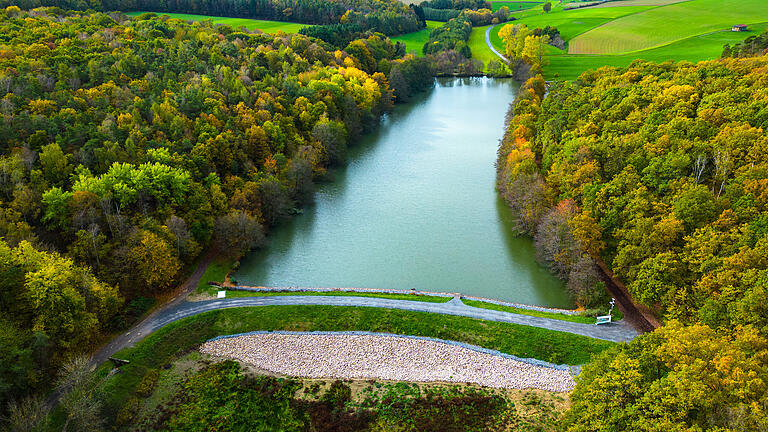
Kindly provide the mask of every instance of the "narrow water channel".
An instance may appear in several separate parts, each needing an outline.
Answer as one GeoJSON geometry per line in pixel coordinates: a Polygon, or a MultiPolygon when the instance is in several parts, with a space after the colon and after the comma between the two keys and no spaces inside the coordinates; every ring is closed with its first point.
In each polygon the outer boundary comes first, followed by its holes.
{"type": "Polygon", "coordinates": [[[268,246],[245,257],[235,277],[243,284],[273,286],[390,288],[453,292],[552,307],[571,307],[562,283],[536,262],[531,239],[514,236],[511,213],[494,190],[496,149],[503,133],[504,117],[518,87],[514,80],[472,79],[439,79],[434,89],[408,104],[397,106],[376,131],[350,150],[348,167],[335,171],[335,180],[318,188],[315,204],[270,232],[268,246]]]}

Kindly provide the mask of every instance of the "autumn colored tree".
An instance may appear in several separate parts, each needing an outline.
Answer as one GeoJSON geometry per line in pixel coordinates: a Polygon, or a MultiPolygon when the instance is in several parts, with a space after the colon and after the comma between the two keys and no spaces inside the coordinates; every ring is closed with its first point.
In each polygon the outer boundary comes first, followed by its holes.
{"type": "Polygon", "coordinates": [[[216,244],[219,250],[224,254],[235,258],[241,256],[256,247],[263,246],[265,237],[262,227],[255,218],[239,210],[217,218],[214,229],[216,244]]]}
{"type": "Polygon", "coordinates": [[[695,325],[686,327],[673,320],[659,330],[602,353],[583,369],[571,399],[573,403],[564,421],[564,429],[570,432],[604,430],[658,431],[663,430],[758,430],[768,424],[768,394],[765,389],[768,378],[764,365],[768,358],[768,341],[751,328],[739,328],[728,334],[719,334],[707,326],[695,325]]]}

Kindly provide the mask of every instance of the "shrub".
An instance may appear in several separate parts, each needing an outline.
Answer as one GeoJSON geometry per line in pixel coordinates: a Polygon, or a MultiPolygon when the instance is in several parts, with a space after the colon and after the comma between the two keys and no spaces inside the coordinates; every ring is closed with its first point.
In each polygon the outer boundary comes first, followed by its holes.
{"type": "Polygon", "coordinates": [[[149,369],[138,386],[136,390],[136,395],[145,398],[150,396],[154,390],[159,378],[159,371],[156,369],[149,369]]]}
{"type": "Polygon", "coordinates": [[[116,419],[117,426],[123,426],[127,425],[131,422],[138,412],[141,406],[141,400],[137,397],[134,396],[129,399],[121,408],[118,413],[116,419]]]}

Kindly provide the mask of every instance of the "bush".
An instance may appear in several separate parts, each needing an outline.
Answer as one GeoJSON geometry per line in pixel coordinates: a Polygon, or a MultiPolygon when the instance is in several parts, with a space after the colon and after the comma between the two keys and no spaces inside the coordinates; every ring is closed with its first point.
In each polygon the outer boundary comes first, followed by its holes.
{"type": "Polygon", "coordinates": [[[335,380],[331,385],[329,389],[323,394],[321,400],[330,404],[335,409],[339,409],[343,408],[345,404],[351,400],[351,387],[339,380],[335,380]]]}
{"type": "Polygon", "coordinates": [[[138,386],[136,390],[136,395],[145,398],[150,396],[154,390],[159,378],[159,371],[156,369],[149,369],[138,386]]]}
{"type": "Polygon", "coordinates": [[[129,399],[121,408],[118,413],[116,419],[117,426],[123,426],[127,425],[131,422],[138,412],[142,404],[139,398],[134,396],[129,399]]]}

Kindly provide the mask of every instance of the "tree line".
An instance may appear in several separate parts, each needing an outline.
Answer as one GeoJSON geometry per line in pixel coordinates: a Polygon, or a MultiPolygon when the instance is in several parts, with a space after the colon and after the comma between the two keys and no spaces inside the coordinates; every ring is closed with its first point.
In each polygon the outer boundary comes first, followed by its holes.
{"type": "Polygon", "coordinates": [[[43,6],[59,7],[65,10],[94,10],[106,12],[113,11],[140,11],[200,14],[204,15],[263,19],[323,25],[332,24],[357,24],[364,28],[390,35],[394,35],[416,31],[424,26],[410,7],[396,0],[379,1],[367,0],[183,0],[164,1],[142,0],[28,0],[22,1],[0,0],[0,8],[15,5],[27,10],[43,6]]]}
{"type": "Polygon", "coordinates": [[[559,32],[556,28],[548,26],[543,29],[539,28],[531,29],[524,24],[508,24],[499,29],[499,36],[505,44],[505,55],[510,62],[512,67],[516,72],[517,77],[522,80],[532,76],[540,75],[548,62],[544,54],[546,46],[552,43],[552,34],[559,39],[559,32]]]}
{"type": "Polygon", "coordinates": [[[314,182],[328,167],[345,163],[347,147],[374,126],[395,100],[403,100],[433,84],[433,68],[428,59],[405,56],[384,34],[372,33],[338,51],[325,47],[323,42],[300,34],[275,36],[145,14],[133,20],[119,13],[85,13],[45,7],[28,11],[12,6],[0,10],[0,292],[0,412],[6,409],[9,400],[47,389],[58,367],[68,358],[94,348],[109,333],[122,330],[152,303],[150,299],[173,288],[205,252],[214,249],[236,256],[260,245],[269,229],[297,207],[312,200],[314,182]]]}
{"type": "MultiPolygon", "coordinates": [[[[430,31],[429,38],[421,50],[432,60],[436,73],[440,75],[473,75],[483,73],[485,66],[482,61],[472,58],[472,53],[468,43],[473,26],[484,25],[495,23],[500,19],[507,20],[508,10],[504,7],[495,13],[487,9],[474,10],[468,9],[461,11],[457,17],[449,19],[445,24],[430,31]]],[[[505,65],[499,61],[490,61],[487,70],[488,74],[495,76],[509,76],[509,71],[505,65]]]]}
{"type": "Polygon", "coordinates": [[[749,57],[761,55],[765,55],[768,50],[768,31],[767,31],[759,35],[749,37],[742,42],[737,43],[733,47],[726,43],[721,57],[749,57]]]}
{"type": "Polygon", "coordinates": [[[539,74],[527,81],[514,104],[498,161],[498,189],[517,215],[520,230],[534,236],[540,259],[562,277],[578,303],[588,307],[606,302],[595,261],[605,261],[638,303],[649,306],[667,325],[594,358],[580,377],[563,428],[569,431],[634,430],[759,430],[768,424],[768,312],[765,301],[768,291],[768,210],[765,199],[768,182],[768,102],[765,98],[767,56],[706,62],[701,64],[635,62],[625,69],[607,68],[583,73],[576,82],[546,83],[539,74]]]}

